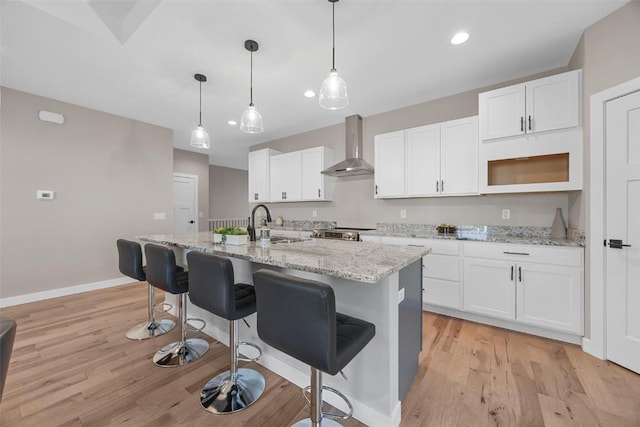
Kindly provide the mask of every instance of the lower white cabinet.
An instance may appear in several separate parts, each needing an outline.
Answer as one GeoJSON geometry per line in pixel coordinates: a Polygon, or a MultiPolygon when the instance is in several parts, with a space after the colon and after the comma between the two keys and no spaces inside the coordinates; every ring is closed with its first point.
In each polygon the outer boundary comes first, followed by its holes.
{"type": "Polygon", "coordinates": [[[463,308],[462,300],[463,296],[462,287],[462,259],[460,255],[460,242],[456,240],[428,239],[404,237],[370,236],[361,236],[362,241],[398,245],[417,245],[431,248],[432,252],[423,258],[423,302],[448,308],[459,309],[463,308]]]}
{"type": "Polygon", "coordinates": [[[583,334],[583,289],[582,250],[578,248],[560,248],[469,242],[464,243],[464,310],[494,317],[571,333],[583,334]]]}
{"type": "MultiPolygon", "coordinates": [[[[504,320],[510,322],[577,335],[583,335],[583,249],[575,247],[561,247],[537,245],[527,245],[402,237],[372,236],[361,236],[362,240],[385,244],[426,246],[432,248],[432,253],[423,257],[423,302],[429,306],[446,308],[449,315],[468,313],[504,320]]],[[[473,320],[482,321],[476,316],[473,320]]]]}

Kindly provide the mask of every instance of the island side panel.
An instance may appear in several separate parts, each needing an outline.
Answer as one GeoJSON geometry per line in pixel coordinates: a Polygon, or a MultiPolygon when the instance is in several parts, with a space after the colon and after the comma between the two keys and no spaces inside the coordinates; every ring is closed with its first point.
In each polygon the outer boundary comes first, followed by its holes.
{"type": "Polygon", "coordinates": [[[398,367],[399,377],[398,391],[399,400],[403,400],[409,390],[418,371],[419,354],[422,349],[422,260],[418,260],[399,271],[399,292],[404,293],[404,298],[399,304],[399,363],[398,367]]]}

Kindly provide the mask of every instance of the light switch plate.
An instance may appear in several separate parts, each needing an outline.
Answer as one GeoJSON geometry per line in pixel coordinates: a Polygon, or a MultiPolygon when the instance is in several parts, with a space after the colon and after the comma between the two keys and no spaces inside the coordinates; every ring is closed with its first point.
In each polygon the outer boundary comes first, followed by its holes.
{"type": "Polygon", "coordinates": [[[166,218],[166,214],[163,212],[157,212],[155,213],[154,214],[154,220],[165,220],[166,218]]]}
{"type": "Polygon", "coordinates": [[[405,296],[405,288],[401,288],[398,292],[398,302],[399,304],[404,300],[405,296]]]}

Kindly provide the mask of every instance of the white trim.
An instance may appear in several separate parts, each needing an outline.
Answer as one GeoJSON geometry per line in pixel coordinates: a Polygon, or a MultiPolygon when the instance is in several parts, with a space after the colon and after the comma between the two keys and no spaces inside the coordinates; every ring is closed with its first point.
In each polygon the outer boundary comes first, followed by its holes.
{"type": "Polygon", "coordinates": [[[590,337],[583,339],[583,351],[602,359],[606,359],[606,306],[605,253],[603,243],[605,236],[605,223],[606,219],[604,202],[605,194],[605,107],[607,102],[636,91],[640,90],[640,77],[592,95],[590,99],[590,121],[591,125],[589,159],[590,165],[589,190],[586,196],[588,202],[587,209],[586,253],[589,260],[590,298],[590,337]]]}
{"type": "Polygon", "coordinates": [[[113,287],[131,283],[135,281],[128,277],[121,277],[107,280],[72,286],[50,290],[15,296],[13,297],[0,298],[0,307],[6,307],[33,302],[81,293],[95,290],[113,287]]]}
{"type": "MultiPolygon", "coordinates": [[[[192,179],[194,179],[195,184],[194,207],[194,224],[195,230],[193,231],[199,232],[199,206],[198,202],[199,198],[199,184],[198,175],[191,174],[178,172],[173,172],[172,185],[173,183],[173,179],[177,177],[182,177],[192,179]]],[[[172,206],[175,205],[175,200],[172,200],[172,206]]],[[[171,228],[174,229],[175,226],[175,221],[171,228]]]]}

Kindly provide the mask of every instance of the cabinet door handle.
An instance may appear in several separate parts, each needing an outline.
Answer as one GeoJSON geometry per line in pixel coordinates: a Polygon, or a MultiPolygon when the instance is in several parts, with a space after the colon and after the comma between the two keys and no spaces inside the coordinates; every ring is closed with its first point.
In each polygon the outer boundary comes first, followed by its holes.
{"type": "Polygon", "coordinates": [[[514,267],[512,264],[510,271],[510,280],[513,281],[514,279],[514,267]]]}
{"type": "Polygon", "coordinates": [[[439,182],[440,181],[436,180],[436,191],[438,194],[439,190],[439,182]]]}
{"type": "Polygon", "coordinates": [[[518,278],[519,282],[522,282],[522,268],[520,267],[518,267],[518,278]]]}
{"type": "Polygon", "coordinates": [[[442,179],[441,184],[441,192],[444,193],[444,189],[445,189],[444,185],[444,181],[442,179]]]}
{"type": "Polygon", "coordinates": [[[524,132],[524,118],[525,117],[521,116],[520,123],[521,132],[524,132]]]}
{"type": "Polygon", "coordinates": [[[521,252],[514,252],[504,251],[503,254],[512,255],[520,255],[527,256],[531,255],[529,253],[521,252]]]}
{"type": "Polygon", "coordinates": [[[318,198],[321,198],[321,189],[318,189],[318,198]]]}
{"type": "Polygon", "coordinates": [[[378,192],[378,186],[376,183],[375,188],[375,193],[377,196],[378,192]]]}
{"type": "Polygon", "coordinates": [[[532,129],[532,119],[530,114],[528,117],[528,128],[530,132],[532,129]]]}
{"type": "Polygon", "coordinates": [[[258,195],[258,193],[254,193],[254,200],[258,200],[259,193],[258,195]]]}

